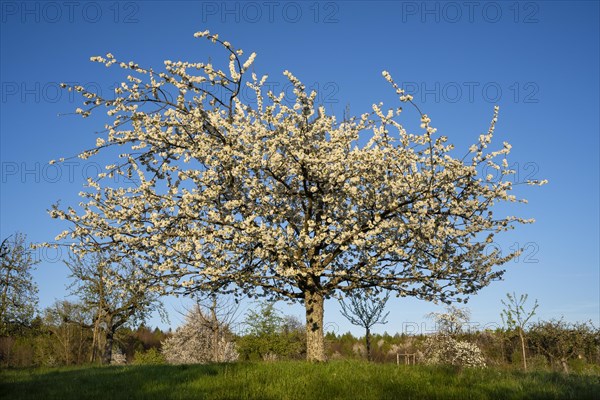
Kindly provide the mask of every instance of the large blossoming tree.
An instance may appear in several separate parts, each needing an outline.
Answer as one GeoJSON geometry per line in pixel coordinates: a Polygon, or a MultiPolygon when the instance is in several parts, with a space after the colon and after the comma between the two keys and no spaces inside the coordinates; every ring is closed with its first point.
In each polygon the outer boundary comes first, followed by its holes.
{"type": "MultiPolygon", "coordinates": [[[[80,92],[87,100],[77,112],[85,117],[105,107],[112,118],[95,147],[78,155],[85,159],[99,152],[116,158],[97,179],[89,179],[80,208],[54,206],[50,215],[72,222],[57,240],[69,237],[85,244],[73,249],[82,253],[108,248],[119,257],[139,259],[141,268],[162,287],[181,292],[216,291],[301,301],[306,307],[307,359],[324,361],[323,312],[325,298],[359,289],[390,290],[396,294],[446,302],[461,301],[503,274],[497,267],[515,256],[485,249],[495,234],[531,220],[495,216],[492,210],[495,203],[520,201],[512,194],[511,171],[505,158],[511,147],[506,143],[495,151],[489,150],[497,117],[497,108],[489,130],[457,159],[452,146],[430,126],[430,118],[418,110],[422,131],[410,134],[399,121],[401,109],[384,110],[382,104],[374,104],[372,112],[340,121],[315,104],[316,92],[308,93],[303,84],[287,70],[284,74],[294,87],[294,99],[264,90],[266,78],[247,73],[256,54],[244,59],[243,52],[208,31],[195,34],[223,47],[229,54],[229,70],[222,71],[212,64],[166,61],[164,70],[145,69],[132,62],[120,62],[111,54],[91,59],[109,66],[117,64],[132,73],[110,99],[76,86],[67,88],[80,92]],[[490,166],[500,171],[501,180],[478,176],[479,166],[490,166]],[[246,84],[257,99],[246,105],[239,95],[246,84]]],[[[399,95],[399,101],[414,105],[411,97],[398,88],[387,72],[382,73],[399,95]]]]}

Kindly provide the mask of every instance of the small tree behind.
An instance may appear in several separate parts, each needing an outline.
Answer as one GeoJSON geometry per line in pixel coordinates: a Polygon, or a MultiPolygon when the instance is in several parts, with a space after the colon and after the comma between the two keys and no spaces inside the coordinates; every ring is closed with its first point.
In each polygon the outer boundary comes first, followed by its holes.
{"type": "Polygon", "coordinates": [[[446,312],[440,313],[432,312],[426,316],[434,320],[435,319],[437,331],[452,336],[459,334],[463,331],[464,326],[469,324],[470,318],[470,310],[467,308],[461,308],[451,305],[446,308],[446,312]]]}
{"type": "Polygon", "coordinates": [[[34,259],[33,252],[26,244],[26,235],[17,232],[14,236],[5,238],[0,246],[0,336],[9,335],[15,331],[29,324],[33,318],[36,310],[38,300],[37,295],[38,290],[31,274],[32,268],[39,262],[34,259]]]}
{"type": "Polygon", "coordinates": [[[383,324],[387,323],[386,319],[390,312],[383,314],[384,309],[390,295],[389,291],[383,298],[372,297],[365,291],[361,291],[350,296],[348,305],[344,301],[340,301],[342,315],[346,318],[353,324],[365,328],[365,340],[367,360],[371,361],[372,357],[371,350],[371,328],[376,324],[383,324]]]}
{"type": "Polygon", "coordinates": [[[560,320],[554,320],[539,322],[533,325],[529,333],[530,339],[534,348],[546,357],[554,365],[559,365],[565,373],[569,372],[568,360],[581,356],[589,346],[598,348],[600,341],[600,330],[592,325],[592,323],[568,323],[561,318],[560,320]]]}
{"type": "Polygon", "coordinates": [[[44,327],[51,335],[50,347],[44,356],[42,361],[51,365],[55,363],[66,365],[77,364],[81,364],[87,361],[93,345],[91,335],[91,327],[93,319],[93,314],[84,304],[72,302],[67,300],[58,300],[51,306],[44,310],[44,327]]]}
{"type": "Polygon", "coordinates": [[[257,310],[249,310],[244,321],[246,328],[245,334],[238,338],[238,343],[240,355],[245,359],[251,359],[274,360],[285,358],[289,358],[296,359],[306,354],[306,343],[303,331],[302,323],[292,316],[285,316],[275,307],[275,303],[271,302],[261,302],[257,310]]]}
{"type": "Polygon", "coordinates": [[[144,321],[148,314],[156,310],[160,313],[162,317],[166,318],[159,296],[155,291],[150,290],[148,277],[140,273],[139,267],[134,260],[119,258],[113,258],[114,254],[106,253],[92,253],[86,257],[80,256],[72,256],[66,263],[71,272],[72,283],[71,287],[74,293],[79,295],[86,308],[94,315],[92,325],[86,327],[93,328],[93,343],[90,361],[95,361],[102,347],[101,360],[103,364],[111,364],[114,340],[117,329],[129,323],[144,321]]]}
{"type": "Polygon", "coordinates": [[[525,331],[525,327],[529,321],[535,314],[538,304],[536,299],[534,304],[530,311],[526,310],[525,305],[528,295],[524,293],[517,298],[517,296],[513,291],[513,294],[507,293],[507,301],[502,300],[502,304],[506,307],[502,310],[501,315],[503,321],[509,330],[515,330],[518,332],[521,344],[522,357],[524,370],[527,370],[526,344],[525,331]]]}

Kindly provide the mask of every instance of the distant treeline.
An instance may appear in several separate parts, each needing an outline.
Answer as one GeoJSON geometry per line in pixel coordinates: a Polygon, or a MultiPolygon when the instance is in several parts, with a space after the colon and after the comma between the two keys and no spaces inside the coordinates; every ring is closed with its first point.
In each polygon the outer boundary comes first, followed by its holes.
{"type": "MultiPolygon", "coordinates": [[[[7,367],[81,365],[99,361],[94,357],[93,328],[77,322],[75,316],[61,315],[48,308],[42,315],[34,318],[29,326],[13,327],[10,334],[0,337],[0,366],[7,367]]],[[[590,323],[568,323],[562,320],[534,322],[527,330],[526,352],[530,369],[584,370],[589,369],[600,370],[600,331],[590,323]]],[[[240,361],[252,361],[301,360],[306,358],[306,340],[304,324],[294,317],[281,315],[270,305],[264,305],[261,309],[247,316],[238,334],[227,332],[235,346],[240,361]]],[[[140,325],[136,328],[121,327],[116,332],[113,350],[113,363],[163,363],[166,359],[162,351],[162,342],[178,333],[140,325]]],[[[522,363],[522,348],[517,330],[496,329],[484,331],[456,333],[455,339],[475,344],[480,349],[488,366],[510,366],[519,367],[522,363]]],[[[425,342],[430,335],[384,334],[371,335],[372,351],[372,361],[380,363],[424,363],[425,342]]],[[[366,350],[363,337],[355,337],[351,333],[337,334],[329,331],[325,338],[328,359],[366,359],[366,350]]]]}

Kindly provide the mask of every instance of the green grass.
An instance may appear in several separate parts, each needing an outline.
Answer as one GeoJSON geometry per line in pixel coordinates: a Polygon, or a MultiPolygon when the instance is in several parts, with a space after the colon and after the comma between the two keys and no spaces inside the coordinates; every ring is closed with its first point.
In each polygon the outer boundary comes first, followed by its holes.
{"type": "Polygon", "coordinates": [[[263,400],[278,399],[478,399],[597,399],[600,392],[600,376],[543,372],[524,373],[517,371],[493,369],[456,371],[450,368],[437,368],[421,366],[399,366],[337,361],[323,364],[312,364],[300,362],[246,363],[215,365],[80,367],[16,369],[0,370],[0,398],[13,400],[26,399],[258,399],[263,400]]]}

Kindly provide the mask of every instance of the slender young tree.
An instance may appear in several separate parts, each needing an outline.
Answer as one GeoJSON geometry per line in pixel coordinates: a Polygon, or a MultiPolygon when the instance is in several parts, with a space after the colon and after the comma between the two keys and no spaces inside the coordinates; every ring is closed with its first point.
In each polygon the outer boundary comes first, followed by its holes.
{"type": "Polygon", "coordinates": [[[536,299],[532,308],[528,310],[524,307],[528,297],[528,294],[523,294],[518,297],[513,291],[513,294],[507,293],[507,301],[501,300],[501,301],[505,308],[501,311],[501,317],[508,329],[517,331],[520,339],[521,345],[523,365],[524,370],[527,370],[526,341],[525,332],[525,328],[530,319],[535,315],[535,312],[538,307],[538,303],[536,299]]]}
{"type": "MultiPolygon", "coordinates": [[[[77,250],[83,253],[105,248],[140,259],[139,268],[181,294],[209,290],[300,301],[306,308],[307,359],[325,361],[323,326],[324,299],[344,292],[375,287],[402,295],[447,302],[463,300],[503,274],[498,267],[517,255],[485,250],[496,234],[532,220],[494,215],[495,203],[524,201],[512,196],[513,182],[506,157],[512,147],[506,142],[496,150],[489,149],[497,119],[496,108],[489,130],[458,158],[444,135],[437,134],[429,117],[418,110],[422,132],[409,133],[399,121],[402,108],[384,110],[382,103],[372,105],[372,112],[338,121],[315,103],[316,91],[310,92],[292,72],[283,72],[294,88],[293,99],[264,89],[267,77],[249,73],[256,54],[244,60],[242,51],[207,31],[195,34],[221,46],[229,56],[229,68],[225,72],[212,63],[167,61],[162,72],[130,62],[119,62],[111,53],[91,59],[107,66],[118,65],[131,73],[111,99],[77,86],[67,88],[81,93],[87,100],[76,112],[85,117],[104,108],[113,119],[94,147],[79,154],[84,160],[113,147],[120,155],[96,178],[88,181],[80,208],[53,206],[50,216],[67,220],[72,225],[57,237],[82,240],[88,245],[77,250]],[[248,105],[239,96],[243,88],[255,93],[256,101],[248,105]],[[500,178],[478,175],[483,166],[498,169],[500,178]]],[[[396,85],[387,71],[382,74],[399,96],[400,102],[412,104],[412,98],[396,85]]]]}
{"type": "Polygon", "coordinates": [[[376,324],[386,324],[389,313],[383,314],[386,304],[389,299],[390,293],[388,292],[383,298],[373,297],[364,290],[358,293],[354,293],[350,296],[348,304],[340,300],[341,310],[342,315],[346,318],[353,324],[365,328],[365,341],[367,358],[368,362],[372,360],[371,347],[371,328],[376,324]]]}

